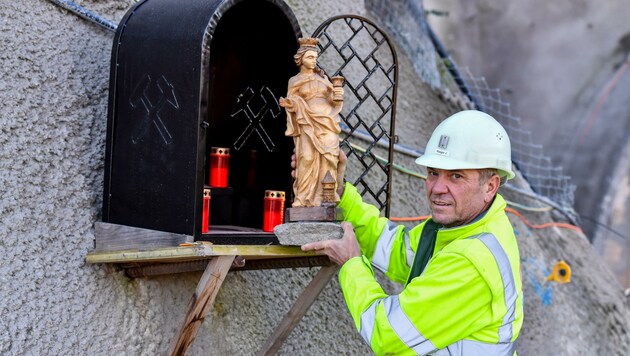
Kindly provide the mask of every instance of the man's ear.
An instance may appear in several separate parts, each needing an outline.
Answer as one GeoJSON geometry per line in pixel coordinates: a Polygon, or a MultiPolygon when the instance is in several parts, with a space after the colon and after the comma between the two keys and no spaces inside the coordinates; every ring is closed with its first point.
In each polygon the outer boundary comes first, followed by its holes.
{"type": "Polygon", "coordinates": [[[488,180],[485,184],[484,187],[485,191],[484,192],[484,201],[487,202],[491,201],[496,194],[500,185],[500,178],[498,174],[493,174],[488,180]]]}

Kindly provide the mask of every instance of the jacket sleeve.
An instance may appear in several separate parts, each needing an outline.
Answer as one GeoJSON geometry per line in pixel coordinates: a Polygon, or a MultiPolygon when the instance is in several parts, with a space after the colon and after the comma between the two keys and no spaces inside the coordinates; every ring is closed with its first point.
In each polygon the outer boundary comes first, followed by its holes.
{"type": "Polygon", "coordinates": [[[466,337],[486,324],[491,315],[491,304],[492,296],[488,286],[477,270],[466,257],[455,253],[442,253],[434,258],[422,275],[413,279],[399,295],[387,295],[378,284],[368,263],[364,257],[356,257],[346,262],[342,267],[339,274],[340,284],[350,312],[361,335],[376,354],[416,354],[423,355],[447,346],[466,337]]]}
{"type": "Polygon", "coordinates": [[[415,246],[412,250],[412,240],[417,244],[417,239],[410,238],[410,234],[404,226],[393,223],[384,217],[380,217],[380,211],[372,205],[363,202],[360,195],[355,187],[349,183],[346,183],[343,195],[338,205],[342,209],[344,220],[352,223],[363,255],[367,257],[372,265],[386,274],[391,280],[401,283],[405,283],[408,276],[410,267],[413,261],[415,246]]]}

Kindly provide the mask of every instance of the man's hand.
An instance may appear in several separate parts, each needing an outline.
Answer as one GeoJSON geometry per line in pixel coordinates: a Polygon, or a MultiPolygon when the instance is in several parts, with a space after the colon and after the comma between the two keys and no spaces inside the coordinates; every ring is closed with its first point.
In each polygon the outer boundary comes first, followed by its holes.
{"type": "Polygon", "coordinates": [[[312,250],[325,253],[333,262],[339,265],[342,265],[350,259],[354,257],[361,256],[361,253],[352,224],[348,222],[342,222],[341,225],[344,231],[343,239],[333,240],[328,240],[309,243],[301,246],[302,251],[308,251],[312,250]]]}

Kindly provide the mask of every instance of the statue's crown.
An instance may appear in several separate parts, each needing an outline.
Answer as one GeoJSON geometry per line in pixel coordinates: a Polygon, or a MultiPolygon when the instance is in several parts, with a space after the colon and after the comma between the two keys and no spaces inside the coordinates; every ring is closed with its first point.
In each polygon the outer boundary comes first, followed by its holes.
{"type": "Polygon", "coordinates": [[[300,47],[310,47],[317,48],[318,42],[319,44],[319,39],[315,38],[307,37],[309,38],[299,38],[299,43],[300,47]]]}

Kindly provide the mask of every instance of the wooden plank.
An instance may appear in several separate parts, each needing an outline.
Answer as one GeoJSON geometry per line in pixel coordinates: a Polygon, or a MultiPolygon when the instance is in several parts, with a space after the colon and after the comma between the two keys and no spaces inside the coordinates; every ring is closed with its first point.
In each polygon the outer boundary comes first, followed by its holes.
{"type": "MultiPolygon", "coordinates": [[[[127,265],[123,264],[122,267],[130,278],[140,278],[179,273],[204,271],[209,263],[207,259],[190,261],[162,263],[142,263],[144,264],[133,263],[127,265]]],[[[308,268],[322,266],[327,266],[332,264],[328,257],[324,255],[318,256],[279,258],[251,259],[246,259],[244,266],[232,266],[231,271],[242,271],[266,269],[299,268],[308,268]]]]}
{"type": "Polygon", "coordinates": [[[131,250],[127,250],[108,252],[100,252],[92,251],[87,253],[86,262],[91,264],[102,263],[128,263],[157,262],[182,261],[186,261],[198,259],[202,259],[215,256],[209,248],[210,244],[198,243],[194,243],[189,246],[183,246],[163,248],[159,248],[145,251],[131,250]]]}
{"type": "Polygon", "coordinates": [[[251,256],[295,257],[306,256],[314,256],[319,254],[313,251],[302,251],[300,246],[265,245],[211,245],[212,253],[219,255],[227,255],[232,254],[246,257],[251,256]]]}
{"type": "Polygon", "coordinates": [[[197,333],[207,314],[213,306],[216,296],[235,257],[236,256],[219,256],[211,260],[206,268],[188,305],[186,314],[172,340],[168,350],[167,355],[185,355],[196,337],[197,333]]]}
{"type": "Polygon", "coordinates": [[[115,251],[131,249],[144,250],[153,249],[162,247],[177,246],[182,243],[191,242],[194,240],[193,236],[159,231],[140,228],[101,222],[95,222],[95,251],[115,251]]]}
{"type": "Polygon", "coordinates": [[[320,270],[298,298],[294,304],[275,330],[273,334],[269,337],[260,351],[257,355],[274,355],[279,350],[281,346],[324,288],[334,276],[339,267],[336,265],[322,267],[320,270]]]}
{"type": "Polygon", "coordinates": [[[91,264],[100,263],[131,263],[160,262],[177,262],[204,259],[216,256],[225,256],[234,255],[243,256],[247,259],[252,257],[256,258],[265,257],[298,257],[322,255],[312,251],[301,251],[300,246],[264,245],[215,245],[205,242],[196,242],[186,246],[182,246],[156,249],[144,251],[132,250],[128,250],[108,252],[99,252],[95,251],[89,252],[86,258],[86,262],[91,264]]]}

